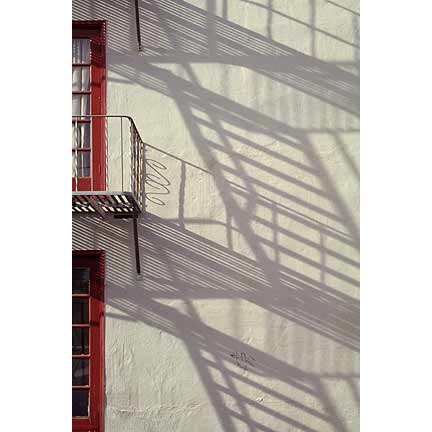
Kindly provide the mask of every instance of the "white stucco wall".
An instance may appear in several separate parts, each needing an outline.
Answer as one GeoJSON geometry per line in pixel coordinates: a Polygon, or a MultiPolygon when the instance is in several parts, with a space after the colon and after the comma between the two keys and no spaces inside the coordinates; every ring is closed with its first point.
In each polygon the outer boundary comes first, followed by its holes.
{"type": "Polygon", "coordinates": [[[193,0],[139,0],[143,52],[138,54],[133,0],[73,0],[73,19],[107,19],[107,113],[132,115],[144,140],[152,146],[147,148],[146,214],[139,221],[142,276],[136,277],[131,222],[77,218],[73,219],[73,249],[104,249],[106,253],[106,430],[143,432],[262,431],[359,431],[359,422],[359,80],[359,3],[346,0],[193,0]]]}

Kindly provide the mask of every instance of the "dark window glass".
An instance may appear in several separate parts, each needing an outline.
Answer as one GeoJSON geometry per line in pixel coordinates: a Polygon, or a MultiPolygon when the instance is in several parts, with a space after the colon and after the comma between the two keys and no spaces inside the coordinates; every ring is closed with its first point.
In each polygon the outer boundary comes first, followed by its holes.
{"type": "Polygon", "coordinates": [[[81,416],[88,417],[88,390],[84,389],[72,389],[72,416],[75,417],[83,417],[81,416]]]}
{"type": "Polygon", "coordinates": [[[84,359],[72,358],[72,386],[81,386],[89,384],[89,359],[84,359]]]}
{"type": "Polygon", "coordinates": [[[72,328],[72,354],[89,354],[89,328],[72,328]]]}
{"type": "Polygon", "coordinates": [[[89,292],[90,268],[74,268],[72,276],[72,294],[88,294],[89,292]]]}
{"type": "Polygon", "coordinates": [[[88,298],[73,298],[72,319],[73,324],[89,324],[88,298]]]}

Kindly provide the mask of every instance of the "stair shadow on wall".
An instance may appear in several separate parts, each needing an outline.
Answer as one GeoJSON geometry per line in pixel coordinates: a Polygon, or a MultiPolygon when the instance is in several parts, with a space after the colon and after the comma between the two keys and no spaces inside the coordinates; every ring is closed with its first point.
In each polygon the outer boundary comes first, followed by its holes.
{"type": "MultiPolygon", "coordinates": [[[[287,325],[293,323],[319,335],[318,340],[330,340],[349,350],[358,350],[359,308],[358,301],[340,293],[320,290],[305,280],[295,279],[288,268],[278,267],[280,285],[275,286],[268,282],[260,266],[254,261],[156,216],[147,214],[138,226],[142,259],[142,280],[135,279],[131,256],[133,247],[129,222],[113,222],[87,218],[76,219],[74,226],[74,249],[93,249],[96,234],[98,247],[111,251],[107,256],[107,292],[108,318],[137,321],[177,338],[183,342],[225,432],[235,432],[237,420],[246,423],[251,431],[276,431],[260,421],[248,409],[254,409],[277,420],[290,430],[321,431],[330,427],[339,432],[348,431],[325,386],[326,379],[343,381],[353,389],[354,399],[358,398],[356,381],[359,377],[351,358],[346,365],[336,352],[326,354],[325,344],[315,346],[309,339],[307,350],[323,362],[323,370],[339,371],[320,374],[306,371],[251,345],[204,322],[194,301],[221,299],[247,301],[270,314],[279,316],[287,325]],[[259,403],[237,389],[238,384],[246,385],[260,393],[263,397],[279,401],[286,409],[276,409],[265,403],[259,403]],[[254,360],[247,373],[237,368],[234,353],[243,353],[254,360]],[[275,379],[289,388],[282,393],[271,387],[275,379]],[[183,312],[175,306],[164,304],[168,299],[183,304],[183,312]],[[224,386],[214,380],[214,371],[220,372],[224,382],[224,386]],[[235,401],[236,409],[225,401],[228,395],[235,401]],[[299,394],[312,403],[306,403],[298,399],[299,394]],[[267,381],[260,381],[260,376],[266,377],[267,381]],[[296,393],[296,397],[291,397],[290,392],[296,393]],[[290,415],[291,410],[298,414],[290,415]]],[[[281,336],[279,343],[290,343],[281,336]]],[[[269,328],[267,334],[275,330],[269,328]]]]}

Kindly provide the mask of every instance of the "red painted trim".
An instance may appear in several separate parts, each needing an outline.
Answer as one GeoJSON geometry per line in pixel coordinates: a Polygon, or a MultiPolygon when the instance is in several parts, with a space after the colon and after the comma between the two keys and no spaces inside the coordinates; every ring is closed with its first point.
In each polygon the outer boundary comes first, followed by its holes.
{"type": "Polygon", "coordinates": [[[89,379],[90,393],[90,404],[89,417],[83,418],[72,418],[72,431],[85,430],[93,430],[99,432],[103,432],[104,428],[104,318],[104,290],[105,256],[104,251],[96,250],[89,251],[72,251],[72,263],[73,267],[78,267],[85,266],[90,268],[90,345],[89,349],[90,363],[90,375],[89,379]]]}
{"type": "MultiPolygon", "coordinates": [[[[91,81],[90,114],[101,115],[106,114],[106,21],[72,21],[72,38],[87,38],[91,40],[91,81]]],[[[103,118],[92,119],[92,145],[93,149],[92,156],[91,178],[78,178],[78,190],[87,191],[93,190],[98,191],[106,190],[106,151],[104,142],[105,132],[105,122],[103,118]]],[[[75,190],[75,178],[72,178],[72,190],[75,190]]]]}

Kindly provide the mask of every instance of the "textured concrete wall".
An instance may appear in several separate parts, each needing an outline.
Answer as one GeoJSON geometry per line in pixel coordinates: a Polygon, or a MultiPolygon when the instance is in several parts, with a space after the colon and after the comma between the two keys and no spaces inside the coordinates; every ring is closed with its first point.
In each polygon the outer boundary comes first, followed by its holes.
{"type": "Polygon", "coordinates": [[[107,19],[108,114],[131,114],[147,144],[146,214],[139,222],[142,277],[135,275],[131,222],[76,218],[73,227],[74,249],[105,249],[107,255],[106,292],[106,430],[143,432],[262,431],[359,431],[359,285],[359,2],[342,0],[139,0],[143,52],[138,54],[133,0],[73,0],[74,19],[107,19]]]}

